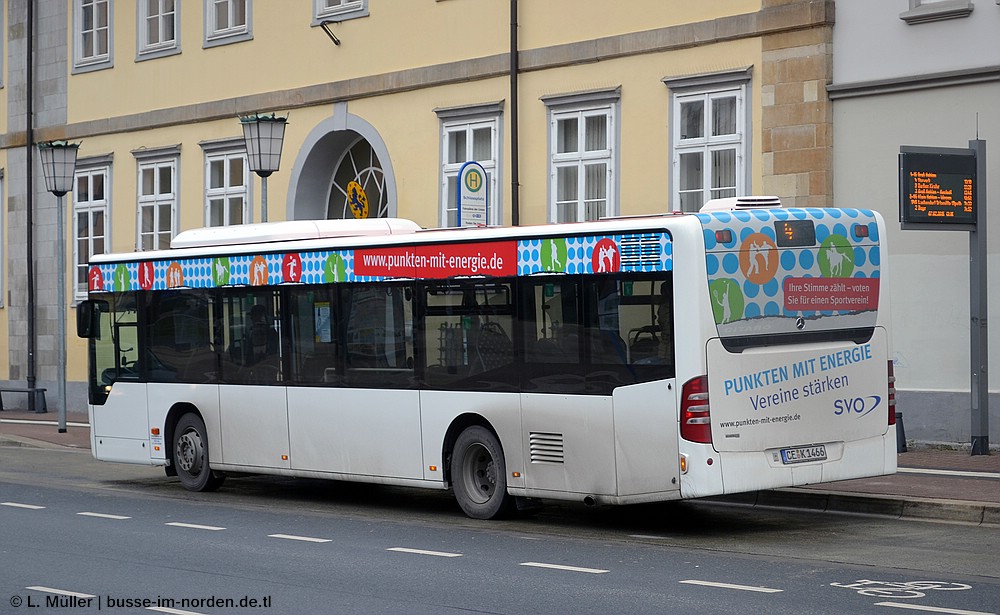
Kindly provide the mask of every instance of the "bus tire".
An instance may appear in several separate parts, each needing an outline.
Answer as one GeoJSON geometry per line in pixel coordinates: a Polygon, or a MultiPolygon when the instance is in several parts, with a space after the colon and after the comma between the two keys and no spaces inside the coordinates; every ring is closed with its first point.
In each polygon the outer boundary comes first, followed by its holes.
{"type": "Polygon", "coordinates": [[[219,488],[225,479],[224,475],[212,471],[209,465],[208,444],[206,427],[201,417],[193,413],[187,413],[180,418],[174,430],[173,457],[173,465],[183,486],[190,491],[213,491],[219,488]]]}
{"type": "Polygon", "coordinates": [[[487,428],[476,424],[467,428],[461,433],[456,441],[452,456],[450,473],[456,500],[467,516],[477,519],[495,519],[508,515],[514,508],[516,500],[507,492],[506,471],[502,448],[497,437],[487,428]]]}

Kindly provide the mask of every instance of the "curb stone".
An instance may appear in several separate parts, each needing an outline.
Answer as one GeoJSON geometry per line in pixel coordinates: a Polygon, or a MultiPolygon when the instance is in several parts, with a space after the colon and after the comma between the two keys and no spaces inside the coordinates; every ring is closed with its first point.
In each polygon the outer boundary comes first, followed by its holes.
{"type": "Polygon", "coordinates": [[[902,519],[962,523],[978,525],[1000,525],[1000,504],[985,503],[972,501],[932,499],[908,496],[862,495],[831,491],[802,494],[793,488],[778,491],[784,493],[789,502],[794,502],[796,496],[805,496],[806,502],[814,502],[818,499],[825,499],[826,503],[824,507],[813,505],[796,505],[800,508],[818,508],[827,512],[835,512],[884,516],[902,519]]]}
{"type": "Polygon", "coordinates": [[[78,451],[81,450],[90,450],[77,446],[54,443],[43,441],[22,436],[3,434],[0,437],[0,448],[8,447],[17,448],[31,448],[55,450],[61,449],[78,451]]]}
{"type": "Polygon", "coordinates": [[[860,495],[834,491],[802,490],[788,488],[725,496],[704,498],[708,501],[755,507],[767,507],[877,516],[901,519],[959,523],[1000,527],[1000,504],[958,500],[943,500],[903,496],[860,495]]]}

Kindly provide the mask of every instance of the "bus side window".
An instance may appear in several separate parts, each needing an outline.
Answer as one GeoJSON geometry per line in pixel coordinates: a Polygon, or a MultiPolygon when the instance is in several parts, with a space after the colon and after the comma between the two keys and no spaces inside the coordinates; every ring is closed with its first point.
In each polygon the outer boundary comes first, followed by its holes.
{"type": "Polygon", "coordinates": [[[629,333],[629,354],[633,363],[650,358],[655,357],[660,345],[659,327],[655,324],[649,324],[631,330],[629,333]]]}
{"type": "Polygon", "coordinates": [[[287,380],[284,357],[287,353],[288,340],[281,323],[283,310],[280,292],[270,290],[257,290],[234,289],[224,291],[220,308],[221,323],[214,335],[217,339],[222,332],[222,343],[217,348],[226,347],[221,356],[223,382],[241,384],[273,384],[287,380]]]}
{"type": "Polygon", "coordinates": [[[578,363],[580,359],[581,328],[579,324],[579,306],[576,280],[561,280],[530,285],[528,290],[531,306],[525,310],[531,310],[532,316],[524,320],[524,329],[526,352],[529,360],[544,363],[578,363]]]}
{"type": "Polygon", "coordinates": [[[330,384],[340,384],[343,371],[341,356],[341,331],[338,318],[340,313],[336,302],[337,290],[335,286],[319,287],[302,287],[290,289],[287,294],[291,344],[290,357],[293,380],[297,383],[309,385],[330,384]]]}
{"type": "Polygon", "coordinates": [[[562,276],[545,279],[528,279],[523,281],[521,304],[521,330],[525,351],[525,363],[521,365],[520,385],[522,390],[529,392],[571,394],[583,394],[586,390],[586,381],[583,349],[585,338],[581,325],[582,308],[580,299],[581,287],[579,276],[562,276]]]}
{"type": "Polygon", "coordinates": [[[517,371],[511,334],[514,330],[513,286],[510,281],[496,279],[469,281],[436,281],[418,285],[421,293],[423,322],[420,354],[424,362],[423,380],[428,387],[458,390],[516,390],[517,371]]]}
{"type": "Polygon", "coordinates": [[[135,322],[121,322],[114,325],[117,348],[119,354],[117,368],[117,378],[121,380],[139,380],[142,366],[139,361],[138,327],[135,322]]]}
{"type": "Polygon", "coordinates": [[[668,272],[630,275],[622,278],[618,320],[619,330],[625,341],[630,369],[629,375],[639,382],[671,377],[673,373],[673,302],[663,297],[672,290],[672,275],[668,272]]]}
{"type": "Polygon", "coordinates": [[[345,372],[345,384],[349,386],[397,388],[411,388],[415,387],[413,360],[413,314],[412,287],[400,284],[360,284],[349,286],[341,292],[342,307],[340,312],[345,316],[344,329],[344,339],[346,355],[345,372]]]}

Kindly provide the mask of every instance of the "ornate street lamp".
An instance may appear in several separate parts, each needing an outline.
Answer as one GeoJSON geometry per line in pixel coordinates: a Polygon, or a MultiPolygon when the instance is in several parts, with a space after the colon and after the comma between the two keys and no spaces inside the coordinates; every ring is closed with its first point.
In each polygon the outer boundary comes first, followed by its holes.
{"type": "Polygon", "coordinates": [[[245,145],[248,156],[248,163],[251,170],[261,177],[261,222],[267,222],[267,177],[279,168],[280,159],[287,118],[271,114],[256,114],[240,117],[244,135],[245,145]]]}
{"type": "Polygon", "coordinates": [[[38,149],[44,174],[46,189],[57,197],[57,269],[58,273],[57,298],[58,309],[57,324],[57,345],[59,352],[57,382],[59,402],[58,429],[59,433],[66,433],[66,411],[67,407],[66,390],[66,326],[67,310],[66,287],[66,248],[64,231],[63,196],[73,188],[77,155],[80,144],[63,141],[38,142],[38,149]]]}

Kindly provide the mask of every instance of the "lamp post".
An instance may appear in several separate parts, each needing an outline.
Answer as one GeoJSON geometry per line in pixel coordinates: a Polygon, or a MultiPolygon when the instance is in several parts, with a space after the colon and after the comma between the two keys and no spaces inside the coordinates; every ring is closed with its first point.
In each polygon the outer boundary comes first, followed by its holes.
{"type": "Polygon", "coordinates": [[[57,197],[57,293],[58,315],[57,331],[59,356],[57,378],[58,396],[60,401],[58,419],[58,433],[66,433],[66,411],[67,407],[66,392],[66,323],[67,311],[66,288],[66,270],[64,230],[63,197],[73,189],[74,177],[79,144],[62,141],[50,141],[37,144],[47,189],[57,197]]]}
{"type": "Polygon", "coordinates": [[[287,123],[287,117],[282,117],[272,114],[256,114],[240,117],[244,135],[245,145],[248,156],[248,163],[251,170],[261,177],[261,222],[267,222],[267,177],[279,168],[280,158],[285,130],[287,123]]]}

